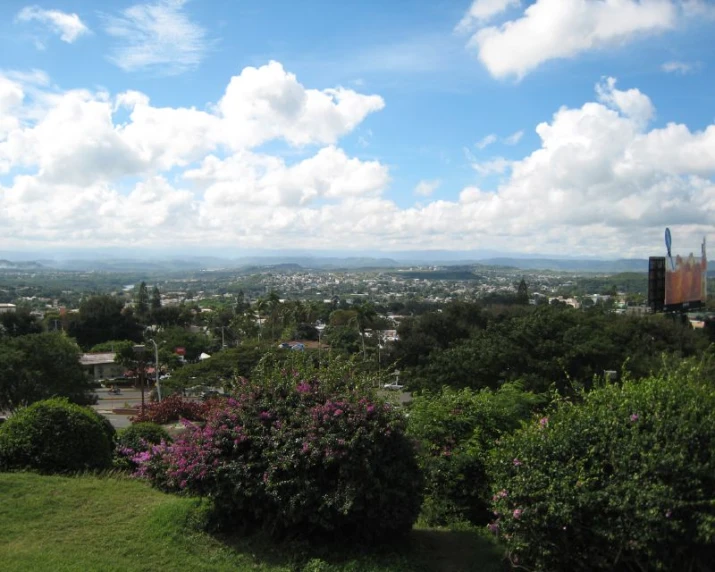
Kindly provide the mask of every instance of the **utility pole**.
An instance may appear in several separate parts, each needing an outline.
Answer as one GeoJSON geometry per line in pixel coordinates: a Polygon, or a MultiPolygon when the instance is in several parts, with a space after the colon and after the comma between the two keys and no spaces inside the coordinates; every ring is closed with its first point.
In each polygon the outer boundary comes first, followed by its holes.
{"type": "Polygon", "coordinates": [[[144,359],[145,345],[136,345],[132,347],[137,358],[137,375],[139,380],[141,393],[141,414],[144,415],[145,411],[145,390],[144,386],[145,382],[145,363],[144,359]]]}
{"type": "Polygon", "coordinates": [[[159,402],[161,402],[161,394],[159,374],[159,364],[158,351],[158,347],[156,343],[153,339],[148,340],[153,344],[155,352],[155,384],[157,391],[157,397],[159,402]]]}

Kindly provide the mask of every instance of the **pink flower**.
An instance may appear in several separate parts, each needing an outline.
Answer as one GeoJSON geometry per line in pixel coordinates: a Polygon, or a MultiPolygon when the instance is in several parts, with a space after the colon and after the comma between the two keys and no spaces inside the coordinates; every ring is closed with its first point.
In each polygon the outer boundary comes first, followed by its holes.
{"type": "Polygon", "coordinates": [[[665,513],[665,517],[667,518],[671,518],[672,514],[672,513],[671,509],[667,509],[667,511],[665,513]]]}
{"type": "Polygon", "coordinates": [[[310,384],[304,381],[303,381],[296,386],[296,391],[299,393],[306,393],[310,392],[312,388],[310,384]]]}
{"type": "Polygon", "coordinates": [[[334,416],[339,416],[343,414],[343,410],[341,409],[336,409],[334,413],[334,416]]]}
{"type": "Polygon", "coordinates": [[[497,521],[493,523],[488,523],[487,527],[490,532],[494,534],[498,534],[499,529],[499,525],[497,521]]]}
{"type": "Polygon", "coordinates": [[[521,516],[523,511],[521,511],[523,510],[518,508],[513,511],[513,518],[516,519],[520,519],[521,516]]]}
{"type": "Polygon", "coordinates": [[[522,465],[522,463],[518,458],[514,458],[513,461],[513,465],[516,467],[518,467],[522,465]]]}
{"type": "Polygon", "coordinates": [[[548,426],[548,417],[544,417],[539,420],[539,423],[542,428],[544,428],[548,426]]]}
{"type": "Polygon", "coordinates": [[[636,413],[633,413],[630,417],[630,421],[633,422],[634,422],[638,421],[639,417],[640,416],[636,413]]]}

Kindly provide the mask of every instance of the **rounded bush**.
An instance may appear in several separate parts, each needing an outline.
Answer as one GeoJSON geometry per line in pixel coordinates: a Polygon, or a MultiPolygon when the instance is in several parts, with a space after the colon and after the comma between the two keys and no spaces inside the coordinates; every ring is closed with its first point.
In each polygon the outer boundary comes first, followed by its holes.
{"type": "Polygon", "coordinates": [[[700,380],[697,370],[681,370],[673,374],[601,387],[583,396],[579,403],[560,402],[549,414],[504,439],[489,465],[494,485],[493,508],[498,517],[489,527],[503,538],[514,562],[528,569],[545,571],[710,570],[715,557],[715,426],[715,388],[700,380]]]}
{"type": "Polygon", "coordinates": [[[69,403],[66,399],[56,398],[37,402],[19,411],[7,420],[0,428],[0,466],[3,470],[16,469],[29,469],[47,473],[64,473],[108,468],[111,464],[111,446],[106,427],[95,412],[85,407],[69,403]]]}
{"type": "Polygon", "coordinates": [[[202,404],[185,399],[179,395],[173,395],[164,399],[160,402],[156,402],[146,405],[144,412],[132,418],[132,421],[136,423],[147,422],[161,424],[165,424],[178,421],[185,419],[192,421],[196,421],[203,420],[204,416],[202,404]]]}
{"type": "Polygon", "coordinates": [[[121,431],[118,437],[114,465],[117,469],[133,471],[138,467],[134,460],[137,456],[150,450],[152,446],[157,445],[163,442],[170,443],[172,439],[166,430],[158,424],[149,422],[138,422],[121,431]]]}
{"type": "Polygon", "coordinates": [[[520,384],[506,384],[497,391],[464,389],[457,390],[446,387],[436,393],[425,391],[415,397],[410,407],[408,433],[419,441],[419,462],[425,477],[425,495],[421,517],[427,524],[440,526],[459,523],[486,524],[491,519],[490,500],[490,488],[486,472],[486,465],[489,453],[501,435],[516,429],[522,421],[530,417],[533,410],[543,404],[543,398],[524,391],[520,384]]]}
{"type": "Polygon", "coordinates": [[[144,451],[149,449],[148,445],[157,445],[162,441],[171,442],[171,438],[167,431],[161,426],[155,423],[147,422],[140,422],[133,424],[120,432],[117,444],[119,448],[127,448],[136,451],[144,451]]]}
{"type": "Polygon", "coordinates": [[[192,426],[186,436],[167,446],[153,448],[139,470],[161,488],[211,497],[224,524],[253,522],[278,535],[291,534],[313,536],[327,533],[333,538],[369,541],[390,538],[410,530],[419,513],[422,482],[412,442],[406,437],[404,416],[385,403],[373,401],[360,390],[326,391],[317,380],[302,380],[286,373],[286,378],[271,385],[246,383],[240,394],[211,412],[204,427],[192,426]]]}

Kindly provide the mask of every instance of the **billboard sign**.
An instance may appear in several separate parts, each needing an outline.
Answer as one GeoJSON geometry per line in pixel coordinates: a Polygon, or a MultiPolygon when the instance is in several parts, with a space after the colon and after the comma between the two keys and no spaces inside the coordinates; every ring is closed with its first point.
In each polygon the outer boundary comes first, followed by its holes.
{"type": "Polygon", "coordinates": [[[665,294],[665,311],[676,311],[700,307],[707,298],[707,264],[705,244],[705,240],[703,240],[701,257],[695,257],[692,253],[686,258],[676,255],[670,267],[666,267],[665,294]]]}

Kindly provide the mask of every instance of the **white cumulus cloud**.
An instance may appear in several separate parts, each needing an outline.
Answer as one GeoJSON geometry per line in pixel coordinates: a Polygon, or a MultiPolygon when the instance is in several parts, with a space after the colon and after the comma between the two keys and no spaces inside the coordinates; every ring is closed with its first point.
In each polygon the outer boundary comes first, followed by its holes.
{"type": "Polygon", "coordinates": [[[16,21],[27,22],[36,21],[46,25],[54,32],[59,34],[61,40],[67,43],[73,43],[79,36],[89,33],[89,28],[83,23],[78,15],[74,13],[67,13],[57,10],[49,10],[43,9],[37,6],[27,6],[20,11],[16,17],[16,21]]]}
{"type": "Polygon", "coordinates": [[[474,184],[484,175],[499,175],[489,188],[472,184],[457,189],[442,182],[439,199],[429,194],[439,181],[421,181],[414,190],[426,199],[406,209],[391,196],[391,172],[382,161],[349,156],[338,141],[384,104],[381,97],[338,89],[307,88],[278,64],[273,64],[247,69],[229,81],[225,92],[203,111],[188,107],[155,107],[147,95],[133,90],[115,94],[78,89],[59,92],[34,74],[0,74],[0,239],[7,248],[37,245],[149,245],[171,248],[223,246],[269,248],[449,249],[489,248],[530,252],[591,254],[605,256],[645,256],[661,250],[663,226],[670,226],[684,252],[696,250],[715,219],[715,124],[696,131],[681,123],[665,123],[653,128],[654,105],[645,93],[607,77],[596,84],[593,99],[575,107],[562,107],[533,128],[539,143],[524,155],[474,163],[474,184]],[[278,156],[263,144],[277,140],[301,150],[295,155],[278,156]]]}
{"type": "Polygon", "coordinates": [[[537,0],[525,9],[520,17],[505,22],[497,26],[481,26],[472,34],[469,44],[478,52],[478,57],[492,76],[502,78],[513,76],[520,78],[549,60],[571,58],[583,52],[626,43],[643,34],[659,32],[673,28],[676,24],[679,13],[678,3],[672,0],[537,0]]]}

